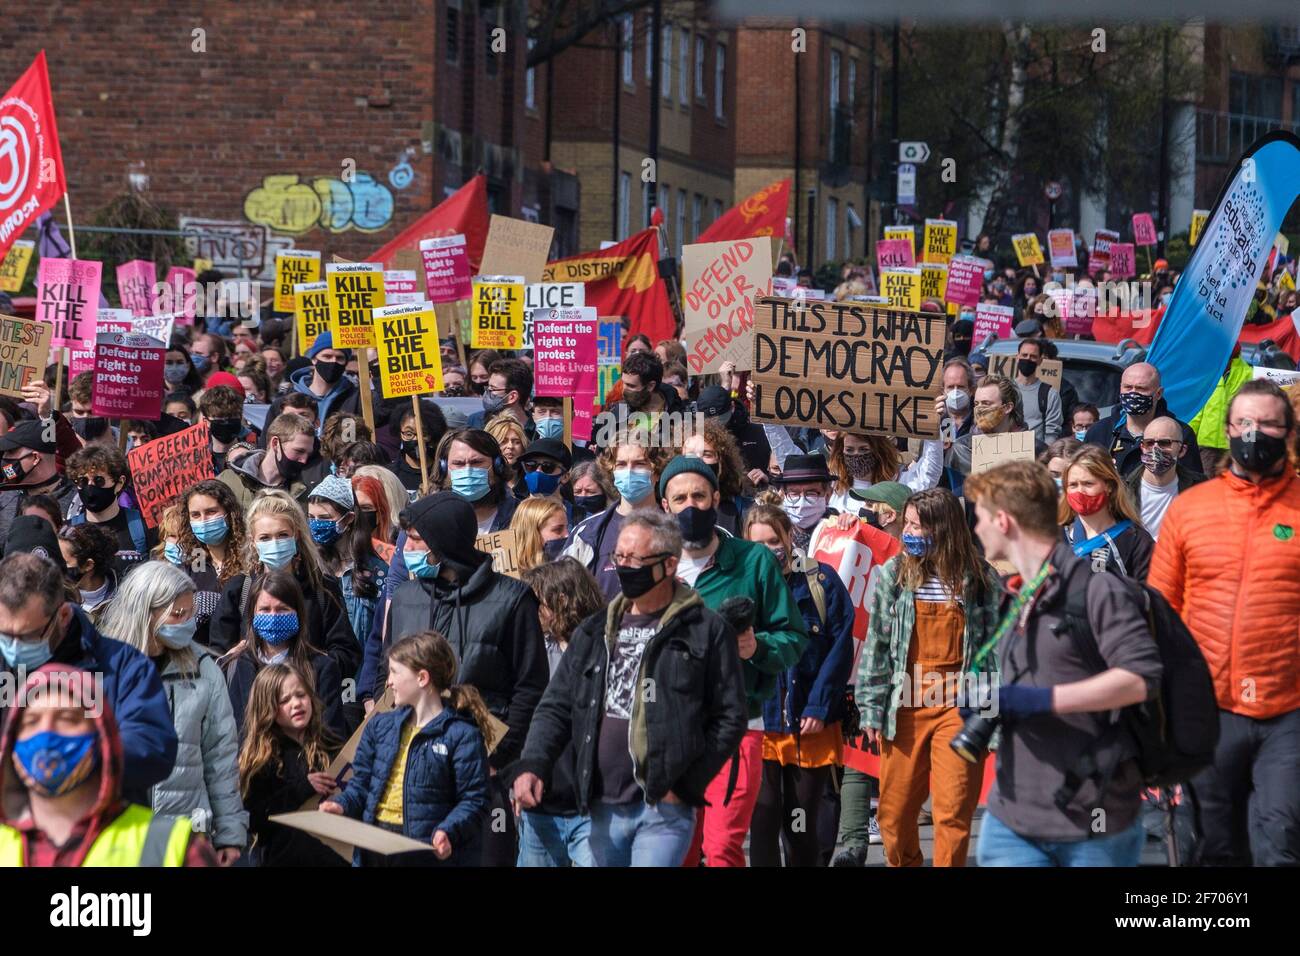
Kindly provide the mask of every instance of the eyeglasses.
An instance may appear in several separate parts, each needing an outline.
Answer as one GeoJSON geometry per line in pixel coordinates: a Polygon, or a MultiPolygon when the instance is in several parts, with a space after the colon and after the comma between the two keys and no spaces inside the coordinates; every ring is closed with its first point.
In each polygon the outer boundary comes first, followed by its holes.
{"type": "Polygon", "coordinates": [[[484,390],[495,395],[504,395],[512,390],[508,387],[503,387],[497,388],[489,386],[484,390]]]}
{"type": "Polygon", "coordinates": [[[1168,451],[1172,450],[1174,446],[1183,444],[1182,440],[1168,439],[1140,439],[1138,443],[1142,450],[1148,450],[1157,445],[1161,450],[1168,451]]]}
{"type": "Polygon", "coordinates": [[[10,638],[21,643],[36,643],[41,641],[49,634],[58,616],[57,609],[55,613],[46,624],[35,633],[31,632],[20,634],[14,634],[4,635],[10,638]]]}
{"type": "Polygon", "coordinates": [[[673,556],[669,553],[663,552],[642,556],[627,554],[616,551],[611,555],[615,565],[631,568],[638,568],[657,563],[657,559],[662,559],[673,556]]]}
{"type": "Polygon", "coordinates": [[[563,466],[558,463],[551,461],[528,460],[521,463],[526,472],[531,473],[539,471],[547,475],[557,475],[562,474],[564,470],[563,466]]]}
{"type": "Polygon", "coordinates": [[[819,492],[804,492],[800,493],[789,493],[784,495],[784,500],[794,504],[817,502],[821,502],[825,501],[825,495],[819,492]]]}

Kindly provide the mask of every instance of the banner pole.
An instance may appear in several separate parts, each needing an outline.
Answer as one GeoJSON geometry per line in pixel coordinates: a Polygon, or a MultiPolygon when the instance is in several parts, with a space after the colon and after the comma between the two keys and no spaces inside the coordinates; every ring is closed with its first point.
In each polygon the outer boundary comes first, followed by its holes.
{"type": "MultiPolygon", "coordinates": [[[[64,371],[64,367],[67,357],[66,347],[60,347],[57,351],[56,377],[53,402],[51,412],[62,411],[62,398],[64,371]]],[[[69,194],[66,190],[63,197],[69,236],[69,241],[72,259],[76,261],[77,255],[75,241],[75,233],[70,208],[69,194]]]]}
{"type": "Polygon", "coordinates": [[[574,402],[573,397],[565,397],[562,399],[563,411],[562,410],[564,426],[563,442],[566,447],[572,447],[572,433],[574,402]]]}
{"type": "Polygon", "coordinates": [[[419,404],[420,398],[416,395],[412,395],[411,399],[419,452],[418,456],[421,474],[421,495],[428,495],[428,475],[427,454],[419,404]]]}

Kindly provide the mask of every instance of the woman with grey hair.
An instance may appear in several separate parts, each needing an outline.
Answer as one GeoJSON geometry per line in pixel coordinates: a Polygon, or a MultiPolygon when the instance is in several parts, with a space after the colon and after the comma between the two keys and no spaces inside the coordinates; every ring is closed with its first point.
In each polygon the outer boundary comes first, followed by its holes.
{"type": "Polygon", "coordinates": [[[240,856],[247,841],[248,816],[241,802],[237,761],[239,737],[224,677],[213,656],[195,641],[194,583],[185,572],[164,561],[151,561],[139,565],[126,576],[101,619],[100,631],[135,648],[155,662],[165,691],[178,740],[176,762],[169,776],[150,790],[150,802],[154,812],[190,815],[197,829],[207,831],[222,865],[232,865],[240,856]]]}

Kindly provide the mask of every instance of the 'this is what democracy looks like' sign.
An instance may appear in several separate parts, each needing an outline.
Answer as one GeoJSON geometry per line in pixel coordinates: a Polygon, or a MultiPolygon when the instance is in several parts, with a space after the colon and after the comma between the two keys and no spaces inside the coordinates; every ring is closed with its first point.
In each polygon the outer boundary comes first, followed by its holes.
{"type": "Polygon", "coordinates": [[[767,297],[756,300],[754,327],[754,418],[788,425],[801,424],[853,432],[935,439],[940,435],[935,400],[941,392],[945,316],[869,306],[848,302],[811,302],[767,297]]]}

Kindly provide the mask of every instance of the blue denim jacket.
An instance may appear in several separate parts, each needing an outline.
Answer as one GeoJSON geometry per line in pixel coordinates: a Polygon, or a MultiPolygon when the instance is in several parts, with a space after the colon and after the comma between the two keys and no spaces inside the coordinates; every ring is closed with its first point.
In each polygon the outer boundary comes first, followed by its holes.
{"type": "Polygon", "coordinates": [[[370,571],[377,587],[376,597],[360,598],[355,594],[353,586],[354,568],[348,567],[339,577],[349,620],[360,643],[369,634],[380,598],[384,595],[389,565],[376,555],[370,558],[370,571]]]}

